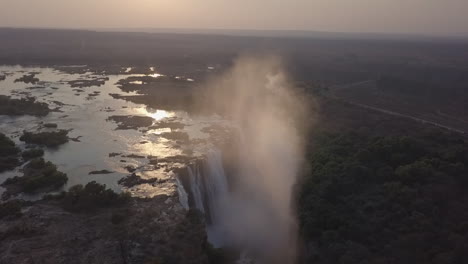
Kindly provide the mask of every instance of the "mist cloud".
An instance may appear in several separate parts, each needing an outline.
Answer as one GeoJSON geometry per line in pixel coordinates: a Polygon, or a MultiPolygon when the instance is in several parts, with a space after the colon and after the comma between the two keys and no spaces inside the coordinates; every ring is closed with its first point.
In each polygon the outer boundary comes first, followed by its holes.
{"type": "Polygon", "coordinates": [[[236,168],[231,177],[229,194],[219,197],[215,207],[216,212],[214,221],[218,232],[227,245],[245,250],[263,263],[292,263],[295,255],[296,229],[295,217],[292,208],[292,191],[303,155],[301,132],[297,125],[304,121],[305,106],[292,88],[280,60],[276,57],[242,57],[236,61],[231,69],[205,86],[205,99],[202,107],[213,109],[229,118],[238,132],[237,147],[226,151],[236,153],[224,153],[229,167],[236,168]]]}

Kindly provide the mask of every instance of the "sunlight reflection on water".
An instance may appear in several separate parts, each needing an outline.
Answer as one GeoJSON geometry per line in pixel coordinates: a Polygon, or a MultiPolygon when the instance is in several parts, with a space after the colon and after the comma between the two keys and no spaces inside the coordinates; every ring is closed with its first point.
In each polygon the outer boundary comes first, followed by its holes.
{"type": "Polygon", "coordinates": [[[176,113],[163,110],[147,111],[149,110],[145,107],[140,107],[142,108],[136,108],[136,114],[144,115],[152,118],[158,121],[168,118],[177,116],[176,115],[176,113]]]}
{"type": "MultiPolygon", "coordinates": [[[[137,92],[125,93],[115,84],[120,80],[130,77],[145,76],[160,77],[165,75],[154,72],[150,74],[134,74],[106,75],[109,79],[103,85],[79,88],[72,88],[68,82],[85,79],[93,79],[103,77],[90,72],[79,74],[70,74],[50,68],[34,68],[14,66],[0,66],[0,73],[8,74],[5,81],[0,82],[0,94],[19,98],[29,96],[35,97],[38,101],[48,103],[50,107],[59,109],[44,117],[24,116],[18,117],[0,116],[0,131],[13,139],[22,150],[28,146],[18,139],[23,130],[35,132],[40,130],[43,123],[56,123],[59,129],[70,130],[69,136],[80,140],[69,142],[54,149],[44,148],[45,152],[44,158],[56,164],[59,170],[67,173],[69,180],[64,187],[65,190],[74,185],[95,181],[105,184],[116,191],[126,189],[118,184],[118,180],[128,175],[127,166],[136,167],[138,175],[144,178],[156,177],[160,179],[169,178],[165,184],[141,186],[133,189],[132,193],[147,196],[175,192],[175,181],[167,167],[148,170],[149,156],[160,159],[180,155],[200,155],[207,143],[194,143],[190,140],[205,140],[209,136],[202,128],[221,122],[221,118],[214,116],[195,116],[184,111],[170,111],[149,108],[144,105],[113,98],[111,94],[130,96],[139,94],[137,92]],[[182,123],[183,127],[175,129],[189,135],[190,141],[182,144],[164,137],[160,134],[175,132],[170,127],[163,127],[152,129],[140,129],[118,130],[115,122],[106,121],[111,115],[124,116],[134,115],[151,117],[159,125],[173,122],[182,123]],[[40,89],[27,89],[34,85],[14,81],[29,72],[37,72],[36,77],[40,79],[40,89]],[[89,172],[104,169],[114,172],[110,174],[89,174],[89,172]],[[101,92],[91,97],[85,95],[96,91],[101,92]]],[[[0,183],[8,178],[22,174],[19,170],[0,174],[0,183]]],[[[134,69],[130,67],[121,69],[130,72],[134,69]]],[[[170,168],[175,164],[166,164],[170,168]]],[[[31,195],[30,199],[37,199],[31,195]]]]}
{"type": "Polygon", "coordinates": [[[153,73],[155,74],[151,74],[148,76],[155,78],[156,78],[160,77],[165,76],[165,75],[157,73],[153,73]]]}

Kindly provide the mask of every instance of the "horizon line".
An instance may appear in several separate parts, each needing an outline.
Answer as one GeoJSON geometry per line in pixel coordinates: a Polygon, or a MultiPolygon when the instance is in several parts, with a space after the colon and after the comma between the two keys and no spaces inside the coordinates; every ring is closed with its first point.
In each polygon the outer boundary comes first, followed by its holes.
{"type": "Polygon", "coordinates": [[[322,37],[341,36],[354,37],[376,37],[380,38],[384,37],[403,38],[421,38],[468,39],[468,33],[436,33],[396,32],[367,32],[327,31],[308,29],[247,29],[225,28],[198,28],[168,27],[63,27],[41,26],[0,26],[0,29],[26,29],[49,30],[67,30],[103,32],[140,33],[151,33],[155,34],[160,33],[187,34],[208,34],[219,35],[242,36],[252,36],[291,37],[321,37],[319,36],[307,36],[307,34],[322,34],[322,37]],[[261,35],[246,34],[249,33],[282,33],[283,35],[261,35]]]}

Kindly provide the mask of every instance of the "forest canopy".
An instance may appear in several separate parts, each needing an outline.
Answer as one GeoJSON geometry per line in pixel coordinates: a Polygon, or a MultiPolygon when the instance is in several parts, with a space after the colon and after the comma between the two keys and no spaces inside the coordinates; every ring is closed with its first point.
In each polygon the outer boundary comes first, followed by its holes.
{"type": "Polygon", "coordinates": [[[466,142],[461,138],[433,133],[424,134],[419,137],[401,136],[375,136],[352,132],[350,133],[320,133],[307,158],[307,166],[303,180],[299,186],[299,213],[301,233],[307,245],[305,249],[306,263],[468,263],[468,197],[466,191],[468,187],[468,150],[466,142]]]}

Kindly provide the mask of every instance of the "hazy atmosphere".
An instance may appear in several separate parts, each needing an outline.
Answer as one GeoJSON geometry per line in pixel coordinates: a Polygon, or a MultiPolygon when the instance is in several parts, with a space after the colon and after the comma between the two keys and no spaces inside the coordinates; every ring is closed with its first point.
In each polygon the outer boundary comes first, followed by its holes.
{"type": "Polygon", "coordinates": [[[245,0],[233,1],[203,0],[199,1],[187,0],[170,1],[166,0],[91,0],[73,1],[51,0],[0,0],[0,26],[9,27],[93,28],[192,28],[215,29],[301,30],[347,32],[401,33],[441,35],[468,35],[466,27],[468,23],[468,1],[462,0],[298,0],[287,1],[279,0],[245,0]]]}
{"type": "Polygon", "coordinates": [[[465,264],[468,258],[468,0],[131,0],[0,0],[0,264],[32,263],[57,264],[465,264]]]}

